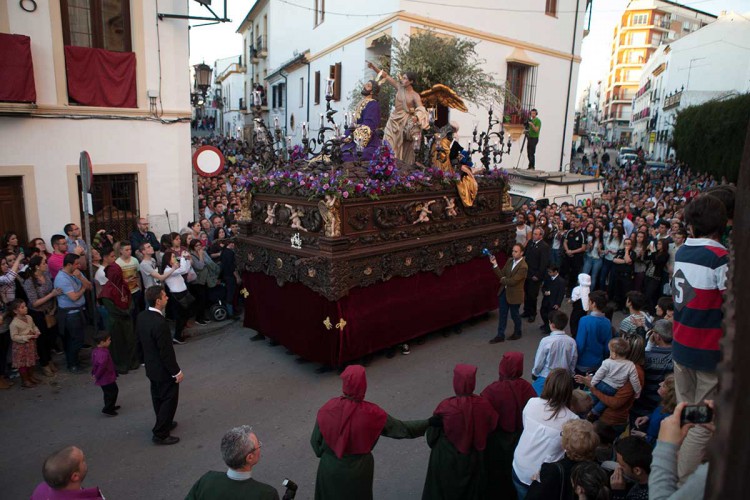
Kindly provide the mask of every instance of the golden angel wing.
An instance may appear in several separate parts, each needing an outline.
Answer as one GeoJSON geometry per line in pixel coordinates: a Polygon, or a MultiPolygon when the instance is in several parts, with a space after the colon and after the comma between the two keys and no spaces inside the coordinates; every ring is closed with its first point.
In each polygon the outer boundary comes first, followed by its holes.
{"type": "Polygon", "coordinates": [[[436,84],[430,89],[424,91],[420,94],[424,107],[434,107],[438,104],[464,112],[467,112],[468,110],[463,100],[450,88],[442,84],[436,84]]]}

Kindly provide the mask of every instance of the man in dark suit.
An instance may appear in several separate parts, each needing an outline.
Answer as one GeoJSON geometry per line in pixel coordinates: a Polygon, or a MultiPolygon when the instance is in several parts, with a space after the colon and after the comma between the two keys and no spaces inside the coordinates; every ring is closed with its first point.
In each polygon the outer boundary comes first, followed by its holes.
{"type": "Polygon", "coordinates": [[[493,267],[493,271],[500,281],[501,285],[498,293],[499,311],[499,322],[496,336],[488,342],[493,344],[505,341],[505,331],[507,324],[508,311],[510,312],[514,325],[514,333],[508,340],[516,340],[521,338],[521,318],[519,312],[520,306],[524,299],[524,282],[527,276],[528,268],[523,256],[523,246],[517,243],[513,247],[511,257],[506,262],[501,271],[498,266],[496,259],[491,255],[489,259],[493,267]]]}
{"type": "Polygon", "coordinates": [[[537,310],[537,301],[540,288],[544,281],[547,268],[550,259],[551,249],[549,245],[543,241],[543,232],[542,228],[538,227],[533,230],[532,236],[532,240],[527,243],[524,254],[524,258],[528,267],[528,274],[524,284],[524,311],[521,317],[526,317],[531,324],[535,321],[537,310]]]}
{"type": "Polygon", "coordinates": [[[146,291],[145,297],[148,309],[141,312],[137,317],[136,330],[143,349],[146,373],[151,383],[150,387],[153,405],[156,416],[156,422],[152,430],[153,434],[152,440],[155,444],[164,445],[170,445],[179,442],[179,438],[169,434],[178,425],[173,419],[177,408],[179,392],[179,384],[183,381],[184,376],[176,360],[170,329],[164,316],[168,298],[162,286],[151,286],[146,291]]]}
{"type": "Polygon", "coordinates": [[[566,286],[566,282],[559,272],[559,268],[554,264],[549,266],[547,274],[542,289],[543,298],[540,309],[540,315],[543,323],[540,327],[544,334],[550,334],[549,321],[549,317],[552,312],[560,309],[562,303],[565,295],[566,286]]]}

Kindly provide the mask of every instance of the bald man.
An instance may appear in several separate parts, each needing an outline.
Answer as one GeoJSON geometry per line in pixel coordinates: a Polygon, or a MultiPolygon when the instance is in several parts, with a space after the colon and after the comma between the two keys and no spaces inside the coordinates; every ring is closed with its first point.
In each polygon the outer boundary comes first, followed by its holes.
{"type": "Polygon", "coordinates": [[[87,465],[83,451],[75,446],[69,446],[50,455],[45,461],[43,467],[43,473],[44,481],[37,486],[31,496],[31,500],[105,499],[98,487],[83,488],[82,484],[87,474],[87,465]]]}

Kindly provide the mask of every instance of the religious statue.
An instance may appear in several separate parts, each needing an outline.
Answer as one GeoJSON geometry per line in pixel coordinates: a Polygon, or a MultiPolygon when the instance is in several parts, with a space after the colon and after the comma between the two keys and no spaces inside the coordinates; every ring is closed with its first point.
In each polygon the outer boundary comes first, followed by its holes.
{"type": "Polygon", "coordinates": [[[340,203],[338,199],[331,195],[325,195],[325,199],[318,202],[318,208],[324,223],[324,234],[328,237],[337,237],[341,236],[340,203]]]}
{"type": "Polygon", "coordinates": [[[443,197],[446,203],[445,211],[447,215],[450,218],[455,217],[459,214],[457,214],[455,198],[449,198],[445,196],[443,197]]]}
{"type": "Polygon", "coordinates": [[[414,208],[420,212],[418,218],[412,224],[416,224],[430,221],[429,215],[433,212],[428,208],[435,203],[435,200],[431,200],[423,204],[421,203],[414,208]]]}
{"type": "Polygon", "coordinates": [[[364,161],[370,161],[381,144],[382,140],[376,131],[379,127],[381,118],[380,107],[377,99],[379,94],[380,86],[376,80],[370,80],[365,83],[361,92],[363,98],[357,105],[353,114],[352,120],[345,133],[344,145],[342,147],[343,161],[352,161],[360,159],[364,161]],[[360,151],[359,156],[356,151],[360,151]]]}
{"type": "Polygon", "coordinates": [[[269,203],[266,208],[266,212],[267,216],[264,223],[273,225],[275,222],[276,214],[275,216],[275,211],[278,204],[277,203],[273,203],[273,205],[269,203]]]}
{"type": "Polygon", "coordinates": [[[408,164],[413,164],[415,160],[415,150],[419,148],[421,139],[421,132],[429,126],[429,115],[422,103],[421,96],[412,88],[417,76],[411,72],[404,73],[398,81],[386,74],[369,61],[368,66],[380,76],[383,76],[388,83],[397,89],[394,109],[391,113],[385,128],[385,139],[391,146],[396,157],[408,164]]]}
{"type": "Polygon", "coordinates": [[[285,205],[290,211],[291,224],[291,228],[307,232],[307,229],[302,226],[301,217],[305,215],[304,210],[300,207],[296,207],[296,209],[290,205],[286,204],[285,205]]]}

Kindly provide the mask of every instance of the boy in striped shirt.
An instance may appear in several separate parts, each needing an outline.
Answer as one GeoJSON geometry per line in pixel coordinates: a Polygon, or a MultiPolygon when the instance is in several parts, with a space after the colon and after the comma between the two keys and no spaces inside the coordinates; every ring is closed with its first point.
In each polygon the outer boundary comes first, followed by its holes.
{"type": "MultiPolygon", "coordinates": [[[[718,381],[717,366],[721,356],[720,350],[723,294],[726,288],[726,277],[729,257],[727,249],[719,242],[727,221],[725,205],[715,197],[703,194],[697,197],[685,207],[684,218],[691,235],[676,253],[672,281],[674,306],[673,351],[675,381],[678,402],[698,404],[715,397],[718,381]]],[[[710,433],[698,425],[691,429],[680,450],[678,473],[681,479],[690,474],[701,463],[710,433]]]]}

